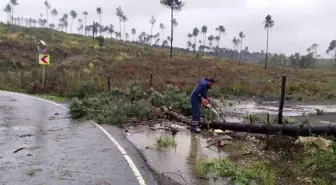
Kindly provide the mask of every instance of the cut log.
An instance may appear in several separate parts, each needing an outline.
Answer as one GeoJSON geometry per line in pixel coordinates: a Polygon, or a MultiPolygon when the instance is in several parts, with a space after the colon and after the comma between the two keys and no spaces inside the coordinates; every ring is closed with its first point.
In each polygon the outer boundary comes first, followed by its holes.
{"type": "MultiPolygon", "coordinates": [[[[217,129],[237,131],[243,132],[254,133],[274,135],[275,134],[280,134],[288,136],[301,136],[322,135],[331,135],[336,136],[336,125],[332,124],[324,125],[315,125],[293,124],[289,125],[267,124],[249,124],[245,123],[223,122],[210,122],[209,127],[213,129],[217,129]]],[[[175,120],[186,124],[190,124],[191,120],[182,115],[175,112],[164,107],[160,109],[168,116],[175,120]]],[[[204,123],[200,122],[204,127],[209,123],[204,123]]]]}
{"type": "Polygon", "coordinates": [[[191,120],[180,114],[176,113],[176,112],[171,110],[166,107],[161,107],[161,111],[168,116],[177,121],[183,123],[187,123],[185,124],[191,123],[191,120]]]}

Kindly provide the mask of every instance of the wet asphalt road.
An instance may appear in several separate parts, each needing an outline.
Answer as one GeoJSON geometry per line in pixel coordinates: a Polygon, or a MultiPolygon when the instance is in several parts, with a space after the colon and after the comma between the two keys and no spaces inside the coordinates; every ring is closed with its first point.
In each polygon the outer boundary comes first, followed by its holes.
{"type": "MultiPolygon", "coordinates": [[[[77,122],[68,118],[67,110],[49,103],[34,99],[25,95],[0,91],[0,185],[11,185],[138,185],[140,184],[129,164],[113,142],[96,126],[90,122],[77,122]]],[[[128,154],[141,174],[147,185],[157,185],[156,181],[146,165],[144,161],[135,148],[118,128],[104,125],[105,130],[112,135],[128,154]]]]}

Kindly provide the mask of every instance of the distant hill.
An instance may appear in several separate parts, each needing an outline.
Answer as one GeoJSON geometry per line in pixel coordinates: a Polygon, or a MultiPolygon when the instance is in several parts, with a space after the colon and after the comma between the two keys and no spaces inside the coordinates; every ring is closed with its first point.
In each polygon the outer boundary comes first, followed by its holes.
{"type": "MultiPolygon", "coordinates": [[[[223,50],[218,54],[226,58],[221,59],[216,57],[211,53],[205,53],[203,57],[200,51],[197,55],[184,49],[174,48],[174,60],[169,62],[169,49],[162,47],[152,47],[145,44],[126,42],[119,42],[113,39],[101,39],[99,47],[99,39],[74,34],[70,34],[45,28],[29,28],[0,24],[0,88],[35,93],[60,93],[67,95],[76,92],[84,86],[96,91],[107,91],[107,78],[110,78],[111,87],[123,87],[130,83],[136,83],[143,88],[149,88],[152,75],[152,86],[160,91],[165,88],[167,84],[172,84],[186,91],[190,91],[196,84],[201,77],[215,77],[219,82],[210,93],[219,96],[227,95],[244,96],[257,96],[278,98],[280,90],[280,82],[282,73],[288,74],[287,93],[287,99],[330,99],[336,97],[335,87],[336,83],[334,72],[330,70],[318,70],[308,69],[304,70],[293,68],[283,68],[272,65],[265,71],[262,65],[249,63],[237,60],[238,52],[234,56],[234,61],[229,50],[223,50]],[[46,82],[45,87],[40,85],[42,77],[42,67],[36,63],[36,43],[39,39],[46,41],[49,47],[49,53],[51,57],[51,65],[46,67],[46,82]]],[[[240,58],[244,60],[257,61],[263,59],[262,55],[257,53],[247,54],[242,53],[240,58]]]]}

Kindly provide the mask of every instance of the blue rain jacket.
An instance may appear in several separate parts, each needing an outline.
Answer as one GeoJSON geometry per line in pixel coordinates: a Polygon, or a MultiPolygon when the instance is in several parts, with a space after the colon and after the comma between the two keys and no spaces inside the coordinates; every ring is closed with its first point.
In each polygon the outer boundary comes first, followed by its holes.
{"type": "Polygon", "coordinates": [[[202,96],[203,98],[207,98],[208,86],[208,82],[205,78],[201,78],[203,79],[200,79],[199,84],[197,86],[192,92],[190,97],[191,101],[192,102],[197,103],[195,102],[199,103],[201,102],[201,100],[202,96]]]}

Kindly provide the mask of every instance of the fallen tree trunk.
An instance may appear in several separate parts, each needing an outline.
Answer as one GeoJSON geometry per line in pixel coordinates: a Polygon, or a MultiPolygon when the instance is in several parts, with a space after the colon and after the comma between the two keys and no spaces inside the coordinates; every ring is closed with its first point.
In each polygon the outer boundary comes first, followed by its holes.
{"type": "MultiPolygon", "coordinates": [[[[331,124],[325,125],[315,125],[293,124],[289,125],[267,124],[250,124],[244,123],[222,122],[213,122],[207,123],[201,122],[205,128],[208,124],[209,127],[215,129],[228,130],[244,132],[252,133],[267,134],[272,135],[276,134],[280,134],[288,136],[301,136],[322,135],[331,135],[336,136],[336,125],[331,124]]],[[[191,120],[182,115],[179,114],[173,111],[163,107],[162,109],[164,113],[177,121],[188,124],[190,124],[191,120]]]]}

